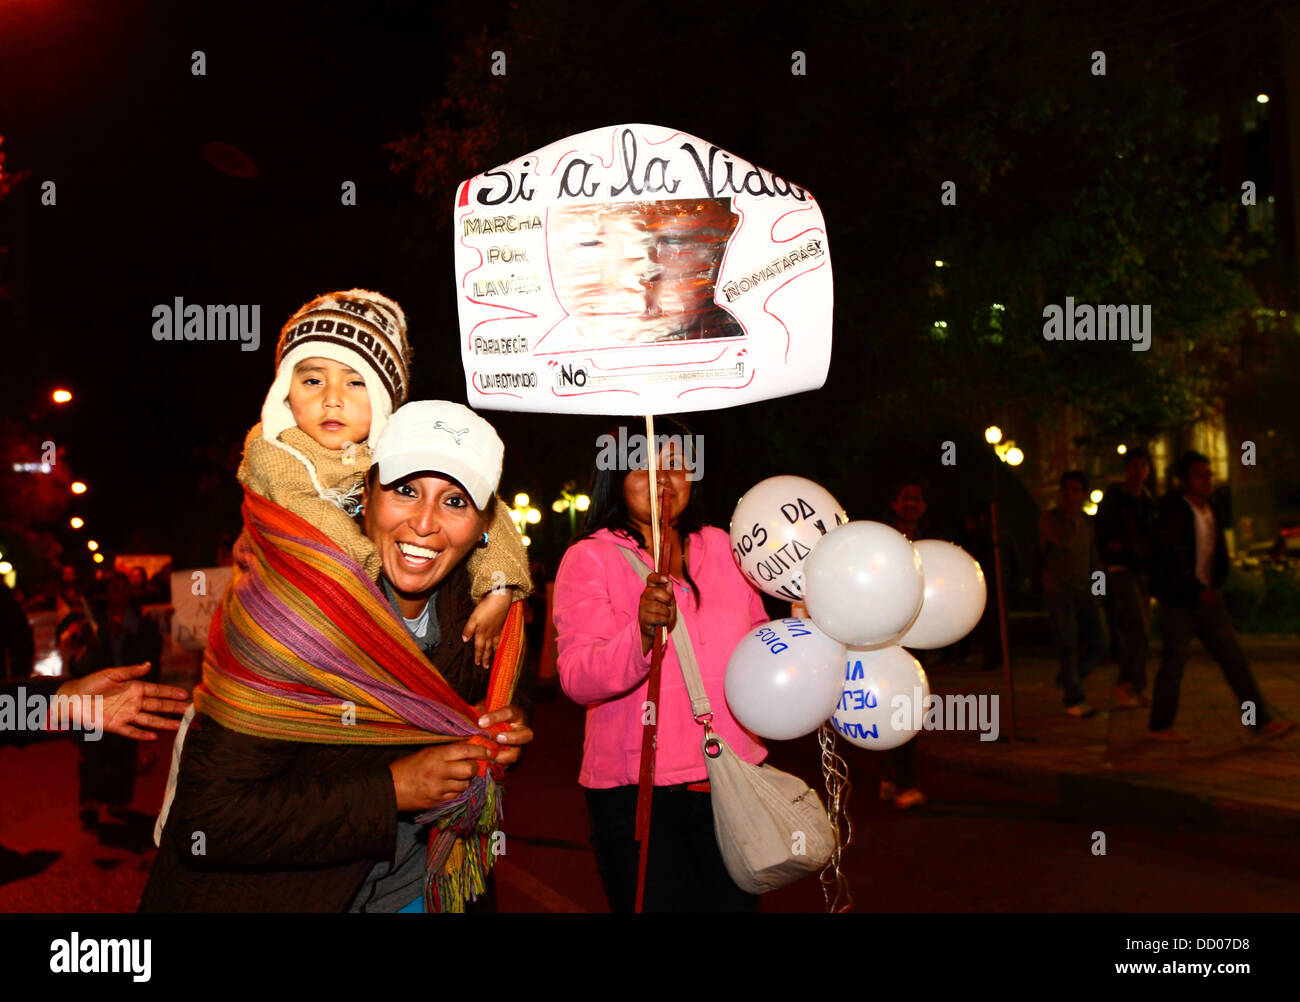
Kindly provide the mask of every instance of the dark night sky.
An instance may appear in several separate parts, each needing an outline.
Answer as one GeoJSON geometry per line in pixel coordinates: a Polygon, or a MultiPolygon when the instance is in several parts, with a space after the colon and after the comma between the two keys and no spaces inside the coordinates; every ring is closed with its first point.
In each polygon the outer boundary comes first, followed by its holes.
{"type": "MultiPolygon", "coordinates": [[[[78,396],[69,414],[43,419],[38,434],[57,438],[74,473],[92,485],[84,510],[111,551],[136,546],[175,552],[181,564],[209,560],[215,532],[237,528],[236,451],[270,384],[277,329],[298,305],[323,290],[356,286],[376,288],[402,302],[410,320],[414,362],[412,398],[465,398],[454,334],[455,312],[450,233],[434,221],[451,206],[417,197],[410,176],[392,174],[384,144],[418,128],[423,110],[443,94],[449,55],[469,34],[506,25],[506,4],[375,6],[356,2],[228,4],[18,0],[0,6],[0,128],[10,170],[31,170],[0,213],[10,224],[9,308],[0,308],[10,365],[5,413],[35,412],[54,385],[67,384],[78,396]],[[255,354],[230,343],[155,343],[150,309],[177,296],[189,302],[261,304],[263,344],[255,354]],[[258,165],[252,180],[227,176],[203,158],[210,140],[234,144],[258,165]],[[57,181],[57,207],[38,205],[40,182],[57,181]],[[343,180],[358,183],[358,206],[339,205],[343,180]],[[207,76],[190,75],[190,52],[206,52],[207,76]]],[[[499,161],[584,129],[637,120],[684,129],[809,187],[824,206],[836,265],[836,357],[829,386],[818,394],[697,419],[696,429],[732,434],[750,422],[832,411],[837,394],[864,392],[862,373],[845,368],[845,340],[879,336],[881,303],[858,280],[873,233],[871,200],[889,197],[855,180],[855,160],[899,183],[933,184],[893,162],[887,124],[910,96],[871,90],[870,60],[898,59],[897,40],[877,32],[873,5],[834,4],[815,12],[790,5],[738,5],[732,10],[610,2],[567,14],[557,43],[511,54],[511,74],[544,91],[555,121],[529,124],[531,146],[509,150],[499,161]],[[791,78],[790,51],[807,50],[810,75],[791,78]]],[[[566,478],[586,476],[593,436],[606,421],[490,414],[508,445],[503,494],[524,486],[548,504],[566,478]]],[[[763,476],[795,471],[843,488],[864,481],[856,472],[763,468],[761,448],[754,463],[715,484],[714,520],[726,525],[729,498],[763,476]]],[[[1044,59],[1086,58],[1083,40],[1043,42],[1044,59]]],[[[920,265],[933,232],[906,234],[920,265]]],[[[891,243],[870,253],[897,257],[905,248],[891,243]]]]}

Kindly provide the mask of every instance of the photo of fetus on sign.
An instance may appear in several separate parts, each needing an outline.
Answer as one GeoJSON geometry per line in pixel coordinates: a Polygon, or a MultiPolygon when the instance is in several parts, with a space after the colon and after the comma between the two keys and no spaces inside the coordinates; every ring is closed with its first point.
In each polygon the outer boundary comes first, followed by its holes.
{"type": "Polygon", "coordinates": [[[627,123],[569,136],[469,178],[458,187],[453,207],[456,288],[467,398],[473,407],[558,413],[637,414],[708,410],[815,389],[824,383],[829,366],[834,293],[826,225],[819,205],[807,188],[678,129],[627,123]]]}
{"type": "Polygon", "coordinates": [[[746,332],[735,316],[715,301],[717,279],[728,243],[739,221],[728,198],[683,199],[570,205],[552,210],[548,235],[548,253],[555,295],[568,315],[547,337],[548,350],[587,349],[662,342],[742,337],[746,332]]]}

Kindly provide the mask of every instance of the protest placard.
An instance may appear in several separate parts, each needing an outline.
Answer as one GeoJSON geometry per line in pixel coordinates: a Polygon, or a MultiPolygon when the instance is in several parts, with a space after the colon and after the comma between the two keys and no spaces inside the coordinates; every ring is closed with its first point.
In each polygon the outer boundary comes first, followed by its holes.
{"type": "Polygon", "coordinates": [[[817,388],[824,383],[830,360],[833,295],[829,251],[821,208],[807,190],[692,135],[653,125],[618,125],[567,138],[466,181],[459,187],[454,212],[456,276],[468,403],[476,408],[587,414],[646,414],[715,409],[817,388]]]}

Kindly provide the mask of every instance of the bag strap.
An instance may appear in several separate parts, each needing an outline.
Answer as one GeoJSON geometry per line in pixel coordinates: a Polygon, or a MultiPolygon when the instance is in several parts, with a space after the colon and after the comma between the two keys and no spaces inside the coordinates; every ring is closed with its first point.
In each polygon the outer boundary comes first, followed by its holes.
{"type": "MultiPolygon", "coordinates": [[[[670,633],[691,703],[692,711],[697,721],[707,726],[707,721],[700,721],[699,717],[711,716],[711,705],[704,686],[691,640],[680,610],[670,633]]],[[[643,574],[646,566],[629,548],[618,547],[628,562],[639,574],[643,574]]]]}

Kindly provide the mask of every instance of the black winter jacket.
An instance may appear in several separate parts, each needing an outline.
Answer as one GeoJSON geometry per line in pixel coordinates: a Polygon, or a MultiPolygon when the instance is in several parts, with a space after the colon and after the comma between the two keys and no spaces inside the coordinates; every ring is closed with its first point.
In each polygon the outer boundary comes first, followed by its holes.
{"type": "MultiPolygon", "coordinates": [[[[1196,532],[1195,517],[1189,504],[1181,492],[1172,492],[1163,496],[1158,503],[1156,523],[1156,546],[1151,568],[1151,592],[1162,602],[1173,607],[1194,608],[1205,587],[1196,576],[1196,532]]],[[[1221,518],[1216,513],[1214,549],[1211,571],[1212,585],[1217,591],[1227,579],[1229,562],[1221,518]]]]}
{"type": "MultiPolygon", "coordinates": [[[[231,731],[202,714],[194,718],[186,739],[176,794],[140,906],[141,911],[344,912],[375,862],[394,857],[397,819],[396,796],[388,763],[428,746],[331,745],[263,739],[231,731]]],[[[472,644],[462,644],[461,631],[473,607],[463,566],[447,577],[439,592],[438,616],[443,642],[431,654],[449,683],[467,702],[476,703],[486,695],[488,673],[472,664],[472,644]]],[[[526,706],[527,680],[521,679],[517,705],[526,706]]]]}

